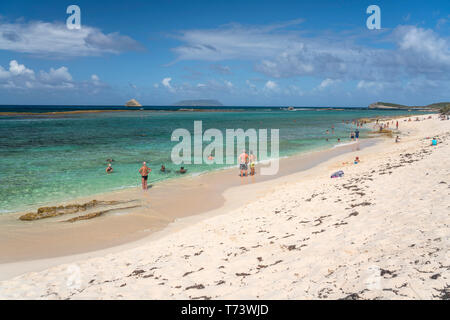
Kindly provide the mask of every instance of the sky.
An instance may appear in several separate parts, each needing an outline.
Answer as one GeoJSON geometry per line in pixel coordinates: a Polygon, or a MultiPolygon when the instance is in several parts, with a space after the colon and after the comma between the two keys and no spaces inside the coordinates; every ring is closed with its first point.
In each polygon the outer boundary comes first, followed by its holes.
{"type": "Polygon", "coordinates": [[[0,2],[0,104],[65,105],[122,105],[133,97],[144,105],[170,105],[182,100],[215,99],[228,106],[327,106],[364,107],[376,101],[392,102],[410,105],[421,105],[450,100],[450,0],[409,1],[401,0],[391,1],[338,0],[328,1],[220,0],[100,1],[28,1],[17,0],[0,2]],[[69,29],[65,21],[72,15],[66,12],[69,5],[77,5],[80,9],[80,29],[69,29]],[[380,29],[369,29],[366,22],[372,14],[366,12],[370,4],[380,7],[380,29]]]}

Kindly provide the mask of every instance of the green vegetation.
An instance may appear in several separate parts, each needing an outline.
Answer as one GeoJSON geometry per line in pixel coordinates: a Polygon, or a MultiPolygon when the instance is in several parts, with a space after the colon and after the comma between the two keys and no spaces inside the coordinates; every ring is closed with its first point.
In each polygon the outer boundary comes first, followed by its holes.
{"type": "Polygon", "coordinates": [[[440,110],[441,114],[448,115],[450,115],[450,103],[446,103],[445,105],[442,105],[440,110]]]}
{"type": "Polygon", "coordinates": [[[398,104],[386,102],[377,102],[372,104],[368,107],[371,109],[410,109],[414,110],[435,111],[441,110],[447,106],[450,105],[450,102],[445,102],[435,103],[424,106],[409,106],[398,104]]]}
{"type": "Polygon", "coordinates": [[[392,107],[399,108],[399,109],[406,108],[411,108],[408,106],[399,104],[384,102],[377,102],[376,105],[380,105],[392,107]]]}

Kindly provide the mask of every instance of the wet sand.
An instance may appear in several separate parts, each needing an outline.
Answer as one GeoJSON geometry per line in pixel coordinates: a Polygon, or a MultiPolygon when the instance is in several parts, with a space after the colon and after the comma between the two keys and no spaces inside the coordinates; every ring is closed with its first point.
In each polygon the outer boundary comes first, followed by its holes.
{"type": "MultiPolygon", "coordinates": [[[[93,219],[71,222],[65,221],[71,218],[105,209],[105,208],[95,208],[85,212],[33,221],[23,221],[17,220],[24,212],[0,216],[0,264],[22,261],[44,259],[90,252],[122,245],[147,237],[178,219],[225,207],[224,191],[234,187],[257,184],[309,169],[331,158],[375,144],[378,139],[366,139],[357,143],[345,145],[326,150],[312,152],[281,159],[279,173],[272,176],[261,176],[259,170],[264,164],[257,165],[257,175],[241,178],[237,168],[224,169],[195,176],[188,176],[153,184],[147,192],[134,188],[87,197],[56,204],[61,205],[86,203],[94,199],[102,201],[123,201],[124,203],[106,208],[113,210],[93,219]],[[129,209],[130,205],[137,207],[129,209]]],[[[226,209],[231,210],[240,206],[248,200],[253,199],[253,194],[248,192],[248,197],[237,198],[232,202],[226,204],[226,209]]]]}

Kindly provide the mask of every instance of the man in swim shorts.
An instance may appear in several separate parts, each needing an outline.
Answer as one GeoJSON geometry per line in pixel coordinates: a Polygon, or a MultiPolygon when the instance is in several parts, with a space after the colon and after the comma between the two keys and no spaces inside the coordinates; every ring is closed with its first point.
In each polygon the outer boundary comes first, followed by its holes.
{"type": "Polygon", "coordinates": [[[151,171],[151,170],[148,166],[147,168],[146,162],[143,162],[143,166],[139,169],[139,173],[141,174],[142,180],[142,188],[143,190],[147,190],[147,184],[148,176],[151,171]]]}
{"type": "Polygon", "coordinates": [[[244,149],[239,157],[240,169],[240,174],[241,178],[244,174],[246,177],[247,173],[248,167],[247,165],[249,160],[249,157],[247,153],[246,153],[244,149]]]}

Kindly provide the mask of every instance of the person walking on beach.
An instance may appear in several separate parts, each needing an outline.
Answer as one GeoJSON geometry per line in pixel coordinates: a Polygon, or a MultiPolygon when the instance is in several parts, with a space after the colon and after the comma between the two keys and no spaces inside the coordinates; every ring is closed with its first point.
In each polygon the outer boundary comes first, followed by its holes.
{"type": "Polygon", "coordinates": [[[249,156],[248,155],[245,151],[245,149],[244,149],[239,157],[240,169],[240,176],[247,176],[248,165],[247,165],[249,160],[249,156]]]}
{"type": "Polygon", "coordinates": [[[148,166],[147,168],[146,162],[143,162],[143,166],[139,169],[139,173],[141,174],[142,180],[142,188],[143,190],[147,190],[147,184],[148,176],[151,171],[151,170],[148,166]]]}
{"type": "Polygon", "coordinates": [[[398,131],[399,124],[398,120],[397,122],[396,120],[396,128],[398,131]]]}

